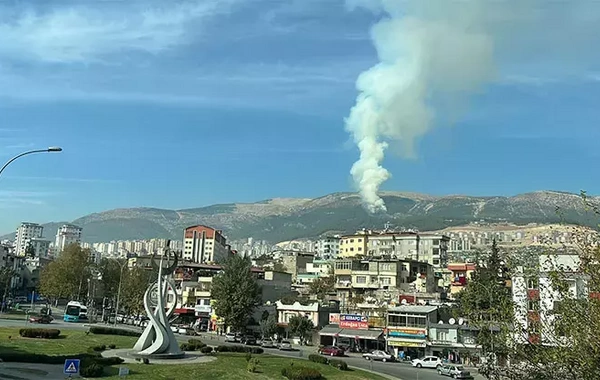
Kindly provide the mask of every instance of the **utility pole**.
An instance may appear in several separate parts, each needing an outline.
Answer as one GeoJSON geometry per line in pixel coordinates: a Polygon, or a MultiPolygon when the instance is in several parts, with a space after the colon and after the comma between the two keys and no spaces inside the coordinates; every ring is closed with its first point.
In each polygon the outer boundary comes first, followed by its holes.
{"type": "Polygon", "coordinates": [[[114,325],[116,325],[117,321],[117,316],[119,309],[120,297],[123,272],[127,265],[127,261],[125,261],[121,266],[120,277],[119,281],[117,298],[116,305],[114,321],[114,325]]]}

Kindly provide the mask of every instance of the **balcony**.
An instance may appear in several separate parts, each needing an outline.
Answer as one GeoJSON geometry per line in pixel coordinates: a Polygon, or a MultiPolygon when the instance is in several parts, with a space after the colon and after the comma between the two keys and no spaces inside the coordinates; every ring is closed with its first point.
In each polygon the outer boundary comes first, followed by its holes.
{"type": "Polygon", "coordinates": [[[353,288],[358,289],[378,289],[383,286],[378,282],[373,282],[369,283],[353,283],[352,286],[353,288]]]}
{"type": "Polygon", "coordinates": [[[349,281],[340,281],[342,282],[337,282],[335,285],[336,289],[348,289],[352,288],[352,283],[349,281]]]}

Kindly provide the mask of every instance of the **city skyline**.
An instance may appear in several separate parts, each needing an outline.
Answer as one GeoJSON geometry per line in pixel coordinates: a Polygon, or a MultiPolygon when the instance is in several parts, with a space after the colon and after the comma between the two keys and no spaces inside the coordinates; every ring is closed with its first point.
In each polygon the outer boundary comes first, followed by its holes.
{"type": "MultiPolygon", "coordinates": [[[[354,191],[349,169],[359,156],[343,125],[358,94],[355,84],[358,75],[378,63],[369,28],[383,17],[361,8],[349,9],[343,1],[242,2],[237,0],[168,2],[153,0],[125,3],[105,2],[83,5],[71,1],[29,2],[0,6],[0,158],[4,161],[26,149],[58,145],[66,149],[59,155],[29,156],[13,163],[0,178],[0,231],[11,232],[22,221],[70,221],[87,214],[116,208],[145,206],[172,209],[183,209],[223,203],[250,202],[279,197],[317,197],[336,191],[354,191]]],[[[518,8],[506,16],[507,27],[519,17],[528,24],[518,28],[519,37],[495,43],[495,77],[456,114],[443,107],[437,108],[434,128],[418,142],[415,160],[389,155],[384,164],[393,177],[382,186],[383,191],[410,191],[434,194],[506,195],[545,189],[600,194],[599,181],[587,173],[598,156],[594,143],[599,132],[593,123],[600,115],[593,101],[600,93],[600,54],[590,47],[600,42],[597,30],[600,4],[587,3],[547,6],[534,17],[518,8]],[[560,30],[549,30],[546,25],[560,25],[560,30]]],[[[390,145],[390,153],[401,149],[390,145]]]]}

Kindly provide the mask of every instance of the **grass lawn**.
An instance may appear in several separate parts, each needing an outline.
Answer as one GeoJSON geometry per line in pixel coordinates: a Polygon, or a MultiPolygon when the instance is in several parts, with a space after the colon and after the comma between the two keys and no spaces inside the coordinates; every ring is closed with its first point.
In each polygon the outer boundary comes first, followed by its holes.
{"type": "MultiPolygon", "coordinates": [[[[127,348],[133,346],[137,338],[133,337],[110,335],[96,335],[92,334],[86,335],[85,331],[75,330],[61,330],[61,339],[45,339],[23,338],[19,336],[19,328],[6,328],[0,328],[0,354],[14,351],[53,355],[77,354],[87,352],[88,348],[95,346],[115,344],[117,348],[127,348]]],[[[27,325],[28,328],[35,328],[35,325],[27,325]]]]}
{"type": "MultiPolygon", "coordinates": [[[[384,380],[384,378],[371,373],[356,370],[342,371],[330,366],[314,363],[306,360],[292,359],[267,355],[253,355],[260,361],[257,373],[248,373],[246,369],[247,364],[244,354],[228,353],[223,353],[217,355],[217,360],[205,364],[185,365],[164,365],[122,364],[130,369],[130,374],[127,378],[133,380],[137,379],[154,380],[202,379],[213,380],[247,380],[251,379],[260,380],[275,379],[280,380],[285,379],[281,374],[281,369],[293,362],[294,365],[311,367],[319,370],[327,380],[384,380]]],[[[117,376],[118,365],[112,368],[114,375],[103,379],[124,379],[117,376]]]]}
{"type": "Polygon", "coordinates": [[[6,312],[0,313],[0,319],[21,320],[25,321],[28,317],[26,313],[23,310],[22,312],[18,311],[8,311],[10,312],[6,312]]]}

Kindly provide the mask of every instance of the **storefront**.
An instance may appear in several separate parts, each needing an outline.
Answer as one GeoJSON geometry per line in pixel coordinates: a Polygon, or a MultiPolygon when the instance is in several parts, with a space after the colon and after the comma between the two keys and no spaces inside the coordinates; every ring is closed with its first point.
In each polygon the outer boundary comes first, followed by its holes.
{"type": "Polygon", "coordinates": [[[331,345],[343,347],[352,352],[365,352],[376,349],[385,350],[385,341],[383,329],[343,329],[335,325],[327,325],[319,333],[321,345],[331,345]]]}
{"type": "Polygon", "coordinates": [[[392,352],[399,358],[404,358],[409,357],[412,359],[425,356],[427,345],[427,330],[422,328],[400,327],[396,328],[388,328],[386,332],[386,339],[388,351],[392,352]]]}

